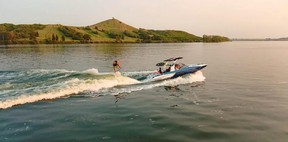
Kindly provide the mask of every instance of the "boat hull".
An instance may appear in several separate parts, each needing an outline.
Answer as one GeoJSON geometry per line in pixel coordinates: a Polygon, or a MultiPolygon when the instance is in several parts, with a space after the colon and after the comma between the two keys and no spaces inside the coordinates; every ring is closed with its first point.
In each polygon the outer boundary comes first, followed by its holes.
{"type": "Polygon", "coordinates": [[[206,67],[208,65],[206,64],[198,64],[196,65],[191,65],[181,68],[181,69],[169,72],[164,72],[164,73],[160,75],[160,74],[154,77],[153,76],[153,80],[158,80],[171,79],[179,77],[187,74],[191,74],[196,72],[206,67]]]}

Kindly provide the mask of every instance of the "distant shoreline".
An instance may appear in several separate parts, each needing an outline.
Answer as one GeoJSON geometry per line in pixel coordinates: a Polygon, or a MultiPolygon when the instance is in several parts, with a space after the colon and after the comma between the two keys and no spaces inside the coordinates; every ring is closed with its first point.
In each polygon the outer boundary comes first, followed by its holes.
{"type": "Polygon", "coordinates": [[[270,38],[267,38],[263,39],[230,39],[233,41],[288,41],[288,38],[280,38],[274,39],[270,38]]]}
{"type": "Polygon", "coordinates": [[[81,27],[71,26],[67,26],[59,24],[50,24],[46,25],[40,24],[23,24],[17,25],[6,23],[0,25],[0,45],[11,44],[87,44],[110,43],[177,43],[200,42],[221,42],[230,41],[230,39],[226,37],[217,35],[203,35],[203,37],[194,35],[184,31],[176,30],[156,30],[150,29],[136,28],[114,18],[112,18],[93,25],[81,27]]]}
{"type": "MultiPolygon", "coordinates": [[[[64,44],[0,44],[0,48],[11,47],[20,47],[36,46],[34,47],[41,46],[75,46],[80,45],[78,46],[85,45],[93,45],[110,44],[121,45],[121,44],[125,45],[123,44],[175,44],[180,43],[178,44],[184,43],[182,44],[189,43],[208,43],[206,44],[212,43],[210,44],[217,43],[225,43],[223,42],[177,42],[161,43],[127,43],[117,43],[113,42],[109,43],[108,42],[106,43],[76,43],[70,44],[66,43],[64,44]]],[[[288,42],[288,40],[281,41],[277,40],[232,40],[229,42],[288,42]]]]}

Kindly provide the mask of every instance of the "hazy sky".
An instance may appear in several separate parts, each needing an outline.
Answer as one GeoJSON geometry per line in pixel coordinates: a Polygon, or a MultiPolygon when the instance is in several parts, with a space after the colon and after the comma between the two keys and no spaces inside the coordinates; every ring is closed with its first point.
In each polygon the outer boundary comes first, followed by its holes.
{"type": "Polygon", "coordinates": [[[128,24],[137,28],[156,29],[161,30],[170,29],[183,30],[196,35],[201,36],[204,34],[217,34],[227,36],[231,38],[263,38],[270,37],[274,38],[283,37],[288,37],[288,0],[0,0],[0,23],[29,24],[35,23],[48,24],[53,24],[57,23],[66,25],[77,26],[85,26],[94,24],[104,20],[110,19],[114,17],[128,24]]]}

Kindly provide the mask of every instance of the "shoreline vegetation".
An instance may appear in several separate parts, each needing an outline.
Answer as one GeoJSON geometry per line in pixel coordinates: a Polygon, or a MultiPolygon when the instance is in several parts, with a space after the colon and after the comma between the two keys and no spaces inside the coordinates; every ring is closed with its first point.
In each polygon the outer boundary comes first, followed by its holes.
{"type": "Polygon", "coordinates": [[[204,35],[201,37],[188,33],[184,31],[172,30],[149,30],[141,28],[136,28],[126,24],[114,18],[89,26],[81,27],[71,26],[67,26],[59,24],[51,24],[47,25],[39,24],[23,24],[17,25],[5,23],[0,25],[0,45],[15,44],[78,44],[85,43],[83,44],[96,43],[163,43],[198,42],[220,42],[231,41],[229,38],[217,35],[204,35]]]}

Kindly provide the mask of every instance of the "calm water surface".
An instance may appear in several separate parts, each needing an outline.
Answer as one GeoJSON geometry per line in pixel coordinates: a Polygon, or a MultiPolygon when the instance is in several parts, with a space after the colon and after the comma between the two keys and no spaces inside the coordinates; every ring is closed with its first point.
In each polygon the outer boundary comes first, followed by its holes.
{"type": "Polygon", "coordinates": [[[111,44],[50,46],[52,45],[0,47],[0,141],[6,142],[27,141],[66,141],[145,142],[149,141],[162,142],[189,142],[193,141],[214,142],[287,142],[288,135],[288,42],[230,42],[213,44],[200,43],[174,44],[111,44]],[[209,65],[201,72],[172,80],[156,82],[141,83],[140,78],[156,70],[155,64],[165,59],[179,56],[184,57],[183,62],[187,64],[200,63],[205,63],[209,65]],[[115,59],[120,59],[122,67],[120,76],[114,76],[111,65],[115,59]]]}

